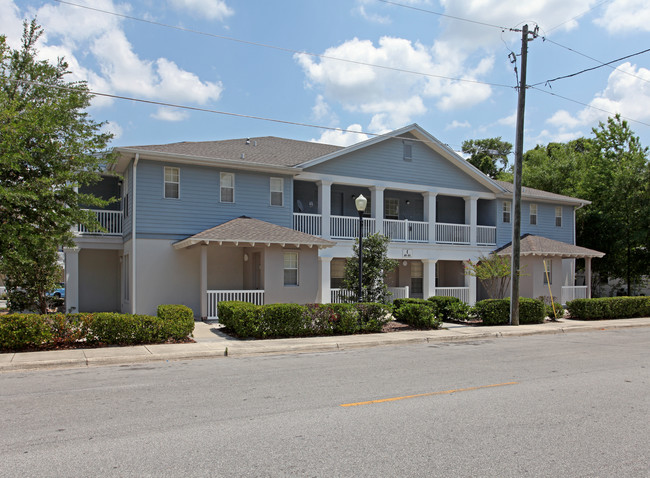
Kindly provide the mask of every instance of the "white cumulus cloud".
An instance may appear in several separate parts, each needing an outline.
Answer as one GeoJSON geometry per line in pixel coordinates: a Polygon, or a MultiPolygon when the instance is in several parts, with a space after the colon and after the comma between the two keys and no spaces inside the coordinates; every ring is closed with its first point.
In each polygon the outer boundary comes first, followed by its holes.
{"type": "Polygon", "coordinates": [[[159,107],[156,112],[150,115],[152,118],[164,121],[174,122],[181,121],[189,117],[188,111],[185,111],[168,107],[159,107]]]}
{"type": "Polygon", "coordinates": [[[234,10],[226,4],[225,0],[170,0],[171,5],[180,10],[188,11],[194,15],[204,17],[211,20],[216,20],[223,21],[234,14],[234,10]]]}
{"type": "Polygon", "coordinates": [[[628,32],[636,30],[646,32],[650,31],[650,3],[646,0],[615,0],[606,6],[605,11],[602,16],[595,20],[596,24],[603,27],[611,33],[615,33],[628,32]]]}
{"type": "Polygon", "coordinates": [[[323,132],[320,138],[310,140],[314,142],[329,144],[341,146],[348,146],[368,139],[367,135],[361,132],[363,128],[358,124],[352,124],[346,128],[346,130],[339,129],[333,130],[327,130],[323,132]]]}

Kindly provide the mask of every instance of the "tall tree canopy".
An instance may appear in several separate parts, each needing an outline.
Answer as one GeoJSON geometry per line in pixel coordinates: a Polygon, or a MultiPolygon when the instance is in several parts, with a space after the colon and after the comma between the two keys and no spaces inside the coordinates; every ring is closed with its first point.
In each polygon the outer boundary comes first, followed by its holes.
{"type": "Polygon", "coordinates": [[[503,174],[507,171],[508,165],[508,160],[507,156],[512,152],[512,144],[501,140],[501,137],[491,138],[464,141],[462,145],[462,152],[471,156],[466,160],[492,179],[502,179],[503,174]]]}
{"type": "Polygon", "coordinates": [[[594,137],[589,139],[581,138],[566,144],[551,143],[546,148],[538,147],[525,153],[522,174],[523,185],[590,200],[592,204],[578,210],[576,215],[577,231],[577,240],[580,245],[605,252],[607,256],[594,263],[594,270],[604,276],[625,279],[630,294],[631,288],[642,276],[650,273],[650,164],[647,147],[643,147],[627,123],[617,115],[593,129],[594,137]]]}
{"type": "Polygon", "coordinates": [[[107,147],[112,135],[100,132],[102,124],[94,122],[84,110],[90,105],[91,96],[84,82],[68,82],[64,79],[69,72],[67,63],[61,58],[54,64],[37,59],[36,45],[43,30],[33,21],[25,22],[21,48],[15,50],[8,47],[5,36],[0,36],[0,272],[6,274],[8,289],[21,289],[31,296],[32,303],[44,304],[43,295],[56,282],[56,277],[48,272],[55,269],[44,267],[43,261],[56,257],[57,247],[72,244],[71,228],[80,223],[93,227],[95,219],[80,206],[102,206],[104,202],[92,196],[78,193],[76,188],[98,180],[107,160],[98,154],[107,147]],[[44,271],[38,280],[24,270],[44,271]]]}

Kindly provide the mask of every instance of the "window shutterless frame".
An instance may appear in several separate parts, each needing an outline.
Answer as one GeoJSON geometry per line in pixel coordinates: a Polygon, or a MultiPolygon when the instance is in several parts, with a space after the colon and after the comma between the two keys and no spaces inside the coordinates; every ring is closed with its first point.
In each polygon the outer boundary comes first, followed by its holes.
{"type": "Polygon", "coordinates": [[[555,208],[555,226],[558,227],[562,227],[562,208],[563,207],[559,206],[555,208]]]}
{"type": "Polygon", "coordinates": [[[235,173],[220,172],[220,202],[225,203],[234,203],[235,185],[235,173]]]}
{"type": "Polygon", "coordinates": [[[176,167],[172,167],[164,166],[164,184],[163,197],[167,199],[180,199],[180,169],[176,167]]]}
{"type": "Polygon", "coordinates": [[[530,224],[533,225],[537,225],[537,204],[530,204],[530,224]]]}
{"type": "Polygon", "coordinates": [[[283,206],[283,202],[284,182],[283,178],[271,177],[270,180],[270,206],[283,206]]]}
{"type": "Polygon", "coordinates": [[[284,252],[284,266],[283,270],[284,276],[283,280],[284,282],[284,286],[299,286],[298,277],[298,252],[284,252]]]}
{"type": "Polygon", "coordinates": [[[503,201],[503,214],[502,218],[504,223],[510,223],[511,221],[511,203],[507,201],[503,201]]]}

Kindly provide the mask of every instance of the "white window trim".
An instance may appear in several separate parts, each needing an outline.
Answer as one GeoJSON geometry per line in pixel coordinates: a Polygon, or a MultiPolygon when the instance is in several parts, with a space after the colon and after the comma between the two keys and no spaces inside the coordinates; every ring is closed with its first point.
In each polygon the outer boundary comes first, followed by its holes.
{"type": "Polygon", "coordinates": [[[563,211],[562,206],[557,206],[555,209],[555,226],[558,227],[562,227],[562,221],[563,223],[562,216],[563,211]],[[558,209],[559,211],[559,216],[558,213],[558,209]],[[558,218],[559,220],[559,225],[558,222],[558,218]]]}
{"type": "Polygon", "coordinates": [[[396,220],[399,219],[399,208],[400,210],[399,198],[390,197],[386,197],[384,201],[384,217],[387,218],[389,210],[388,203],[391,202],[396,206],[395,215],[391,215],[390,219],[396,220]]]}
{"type": "Polygon", "coordinates": [[[274,207],[284,207],[284,178],[278,177],[270,177],[269,181],[270,191],[269,204],[274,207]],[[273,192],[278,193],[278,191],[281,195],[281,204],[273,204],[273,192]],[[280,181],[280,189],[274,191],[273,184],[274,180],[280,181]]]}
{"type": "Polygon", "coordinates": [[[538,213],[538,209],[537,204],[530,204],[530,208],[529,221],[530,225],[537,225],[538,213]],[[533,216],[534,218],[534,223],[533,220],[533,216]],[[534,214],[533,212],[534,209],[534,214]]]}
{"type": "Polygon", "coordinates": [[[407,140],[403,140],[403,160],[406,161],[412,161],[413,157],[413,144],[412,142],[407,140]],[[408,150],[410,154],[407,154],[407,148],[408,150]]]}
{"type": "Polygon", "coordinates": [[[548,285],[548,284],[552,285],[552,279],[553,261],[551,260],[543,260],[542,266],[543,276],[543,285],[548,285]],[[548,270],[548,281],[547,283],[546,270],[548,270]],[[544,263],[546,263],[546,268],[544,267],[544,263]]]}
{"type": "Polygon", "coordinates": [[[299,252],[284,252],[283,257],[283,287],[295,287],[299,286],[300,281],[299,272],[299,252]],[[296,279],[295,284],[289,284],[285,283],[285,279],[284,274],[288,270],[296,270],[296,279]],[[288,254],[295,255],[295,260],[296,264],[295,268],[287,268],[284,262],[284,260],[288,254]]]}
{"type": "Polygon", "coordinates": [[[163,166],[163,199],[173,199],[175,200],[180,199],[180,167],[163,166]],[[178,188],[178,197],[166,197],[166,184],[177,184],[178,188]],[[178,177],[178,181],[167,181],[166,174],[167,170],[175,170],[179,173],[177,175],[178,177]]]}
{"type": "Polygon", "coordinates": [[[235,173],[227,172],[220,172],[219,195],[220,203],[229,204],[235,204],[235,173]],[[232,189],[232,201],[223,201],[222,190],[224,189],[223,185],[223,180],[224,176],[232,176],[232,188],[224,188],[227,189],[232,189]]]}
{"type": "Polygon", "coordinates": [[[512,219],[512,211],[511,204],[508,200],[503,202],[502,221],[504,223],[511,223],[512,219]],[[508,214],[508,219],[506,222],[505,217],[506,211],[508,214]]]}

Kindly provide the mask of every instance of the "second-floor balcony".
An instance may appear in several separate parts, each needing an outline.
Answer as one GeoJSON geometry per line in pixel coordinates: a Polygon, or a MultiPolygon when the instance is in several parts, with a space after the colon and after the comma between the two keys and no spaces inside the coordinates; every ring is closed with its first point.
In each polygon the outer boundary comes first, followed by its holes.
{"type": "Polygon", "coordinates": [[[122,235],[123,229],[123,216],[122,211],[102,210],[91,210],[91,212],[95,213],[97,220],[101,228],[88,228],[80,224],[76,228],[75,233],[79,235],[106,235],[117,236],[122,235]]]}
{"type": "MultiPolygon", "coordinates": [[[[472,226],[463,224],[436,223],[433,234],[428,222],[418,221],[385,219],[379,220],[363,217],[363,231],[364,237],[375,232],[380,232],[390,238],[392,242],[450,244],[459,245],[472,245],[472,226]]],[[[352,240],[358,237],[359,231],[359,221],[358,217],[331,215],[329,219],[329,239],[347,239],[352,240]]],[[[293,213],[293,229],[317,236],[323,236],[323,218],[321,214],[293,213]]],[[[483,246],[491,246],[496,245],[496,227],[478,225],[476,229],[476,245],[483,246]]]]}

